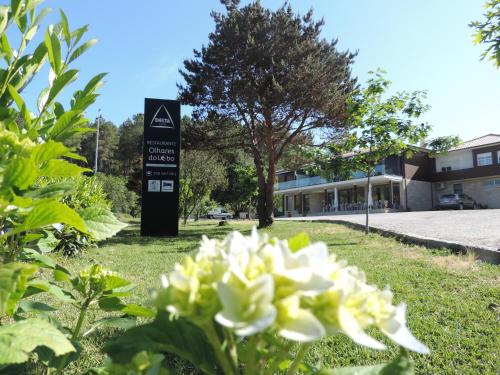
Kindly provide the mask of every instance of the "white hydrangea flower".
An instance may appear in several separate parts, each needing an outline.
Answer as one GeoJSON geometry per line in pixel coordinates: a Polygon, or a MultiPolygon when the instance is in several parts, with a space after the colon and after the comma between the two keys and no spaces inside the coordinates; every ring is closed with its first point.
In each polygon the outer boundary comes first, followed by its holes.
{"type": "Polygon", "coordinates": [[[254,227],[250,236],[245,236],[238,232],[229,233],[223,240],[209,239],[203,235],[198,252],[194,258],[189,257],[168,276],[162,276],[162,284],[169,292],[168,311],[189,318],[197,324],[212,318],[221,325],[233,330],[238,336],[249,336],[263,331],[270,330],[289,340],[300,342],[311,342],[319,339],[327,333],[332,334],[341,332],[349,336],[354,342],[376,349],[384,349],[385,345],[365,333],[366,328],[376,326],[388,337],[398,344],[419,353],[429,353],[428,348],[417,340],[406,327],[405,305],[393,306],[392,294],[388,289],[380,290],[374,286],[367,284],[365,274],[355,267],[350,266],[344,261],[337,261],[334,255],[330,255],[324,243],[310,244],[293,252],[287,242],[269,238],[266,234],[260,235],[254,227]]]}

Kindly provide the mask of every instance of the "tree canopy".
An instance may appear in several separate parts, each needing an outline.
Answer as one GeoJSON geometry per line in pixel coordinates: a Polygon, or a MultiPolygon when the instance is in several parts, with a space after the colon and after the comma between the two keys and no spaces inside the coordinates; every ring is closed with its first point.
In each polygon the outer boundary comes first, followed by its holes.
{"type": "Polygon", "coordinates": [[[485,4],[486,11],[484,15],[485,19],[482,21],[475,21],[470,23],[469,26],[475,30],[474,37],[474,42],[477,44],[482,44],[486,45],[486,49],[481,55],[481,60],[487,58],[493,61],[497,68],[500,67],[500,0],[488,0],[485,4]]]}
{"type": "Polygon", "coordinates": [[[315,21],[311,10],[302,16],[295,14],[287,3],[275,11],[264,8],[258,0],[240,8],[239,1],[222,1],[226,7],[226,13],[211,13],[215,23],[215,30],[209,34],[209,44],[194,52],[194,58],[184,61],[184,70],[180,71],[186,83],[179,86],[181,102],[194,106],[193,116],[197,119],[210,120],[201,122],[205,128],[197,131],[207,135],[203,139],[222,148],[226,147],[239,148],[249,153],[254,161],[259,185],[258,208],[259,223],[261,227],[272,224],[273,198],[277,162],[282,158],[288,146],[298,137],[314,132],[316,137],[341,129],[346,116],[346,100],[357,83],[351,76],[350,66],[355,55],[349,51],[341,52],[337,50],[337,40],[327,41],[319,37],[324,21],[315,21]]]}

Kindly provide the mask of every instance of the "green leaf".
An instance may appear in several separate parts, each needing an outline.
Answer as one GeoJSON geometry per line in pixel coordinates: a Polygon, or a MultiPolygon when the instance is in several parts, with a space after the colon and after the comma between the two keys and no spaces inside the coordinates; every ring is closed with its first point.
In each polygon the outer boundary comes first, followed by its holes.
{"type": "Polygon", "coordinates": [[[53,351],[56,356],[64,355],[64,354],[75,351],[75,349],[69,340],[57,329],[47,321],[35,318],[31,318],[8,325],[0,326],[0,365],[13,364],[26,362],[29,358],[29,354],[38,347],[42,346],[48,348],[53,351]]]}
{"type": "Polygon", "coordinates": [[[82,335],[86,336],[98,328],[102,327],[115,328],[126,330],[136,326],[137,322],[136,317],[132,316],[125,316],[121,317],[107,317],[94,322],[89,330],[82,335]]]}
{"type": "MultiPolygon", "coordinates": [[[[45,44],[47,48],[49,59],[50,64],[54,72],[59,76],[61,65],[61,48],[59,40],[57,35],[53,29],[49,27],[45,34],[45,44]]],[[[54,83],[55,85],[55,80],[54,83]]]]}
{"type": "Polygon", "coordinates": [[[66,155],[70,151],[63,143],[54,141],[49,139],[47,142],[40,144],[36,145],[33,149],[31,155],[31,159],[38,165],[49,161],[66,155]]]}
{"type": "Polygon", "coordinates": [[[79,211],[80,215],[84,220],[88,230],[92,237],[98,241],[114,236],[118,232],[122,229],[127,226],[127,224],[120,222],[108,208],[97,206],[92,206],[79,211]]]}
{"type": "Polygon", "coordinates": [[[20,13],[22,9],[22,4],[25,2],[21,0],[11,0],[11,13],[12,11],[11,18],[13,19],[17,18],[20,13]]]}
{"type": "Polygon", "coordinates": [[[62,32],[67,46],[69,49],[71,42],[71,33],[70,33],[68,20],[65,14],[62,9],[59,9],[61,18],[61,24],[62,32]]]}
{"type": "Polygon", "coordinates": [[[195,326],[183,319],[171,320],[167,311],[160,311],[157,316],[154,322],[128,330],[116,340],[105,345],[104,350],[112,359],[114,363],[127,363],[138,353],[142,351],[148,351],[159,353],[167,352],[172,353],[192,363],[198,368],[207,373],[212,374],[216,374],[216,365],[215,356],[203,330],[195,326]]]}
{"type": "Polygon", "coordinates": [[[52,269],[56,267],[56,262],[50,257],[46,255],[41,254],[35,250],[33,249],[28,248],[24,248],[21,255],[21,259],[29,261],[34,262],[43,267],[50,268],[52,269]]]}
{"type": "Polygon", "coordinates": [[[39,312],[43,313],[56,311],[58,310],[51,306],[41,302],[34,301],[22,300],[19,304],[19,306],[18,313],[20,309],[23,312],[39,312]]]}
{"type": "Polygon", "coordinates": [[[104,277],[104,281],[105,285],[103,291],[108,291],[130,285],[129,281],[125,279],[115,275],[107,275],[104,277]]]}
{"type": "Polygon", "coordinates": [[[310,246],[310,240],[308,234],[304,232],[301,232],[289,239],[288,242],[289,247],[292,252],[296,252],[303,248],[308,246],[309,244],[310,246]]]}
{"type": "Polygon", "coordinates": [[[52,11],[52,9],[50,8],[44,8],[42,9],[41,9],[39,14],[37,15],[32,24],[32,25],[36,25],[40,24],[40,23],[46,15],[52,11]]]}
{"type": "Polygon", "coordinates": [[[44,199],[45,198],[56,198],[64,196],[72,190],[74,186],[73,182],[69,181],[62,181],[64,182],[55,183],[27,192],[23,194],[23,197],[44,199]]]}
{"type": "Polygon", "coordinates": [[[8,64],[11,62],[13,56],[12,49],[10,45],[6,34],[2,34],[0,38],[0,48],[1,52],[4,57],[4,58],[8,64]]]}
{"type": "Polygon", "coordinates": [[[8,315],[12,316],[16,309],[17,302],[22,298],[26,290],[29,277],[37,271],[37,266],[23,263],[8,263],[0,265],[0,316],[5,313],[8,315]]]}
{"type": "Polygon", "coordinates": [[[67,303],[71,303],[75,302],[73,295],[69,292],[58,286],[46,280],[36,279],[37,280],[32,280],[28,282],[28,288],[25,295],[26,297],[45,292],[50,294],[58,299],[63,302],[67,303]]]}
{"type": "Polygon", "coordinates": [[[97,43],[97,39],[92,39],[84,43],[74,50],[74,51],[71,55],[68,60],[68,63],[70,63],[84,53],[96,43],[97,43]]]}
{"type": "Polygon", "coordinates": [[[324,370],[315,373],[315,375],[414,375],[414,364],[408,352],[402,347],[399,356],[389,363],[371,366],[366,366],[348,367],[336,369],[324,370]]]}
{"type": "Polygon", "coordinates": [[[14,228],[14,230],[8,233],[9,235],[41,228],[53,224],[60,223],[68,225],[82,232],[86,233],[86,228],[85,223],[79,215],[74,210],[59,202],[43,202],[34,207],[34,208],[28,215],[25,220],[21,225],[14,228]]]}
{"type": "Polygon", "coordinates": [[[44,235],[41,239],[40,238],[36,244],[37,248],[43,253],[45,253],[53,251],[60,241],[60,240],[55,237],[52,231],[44,231],[44,235]]]}
{"type": "Polygon", "coordinates": [[[29,129],[31,128],[31,115],[24,101],[17,91],[13,86],[9,84],[8,87],[9,92],[14,100],[21,114],[26,125],[26,128],[29,129]]]}
{"type": "Polygon", "coordinates": [[[122,302],[119,298],[115,297],[101,297],[98,301],[99,306],[102,310],[110,312],[115,311],[119,311],[125,313],[129,315],[147,317],[154,317],[155,315],[154,310],[139,305],[131,304],[126,304],[122,302]]]}
{"type": "Polygon", "coordinates": [[[8,21],[9,7],[3,5],[1,6],[0,7],[0,34],[3,34],[6,28],[8,21]]]}
{"type": "Polygon", "coordinates": [[[47,101],[45,104],[45,107],[49,106],[56,97],[64,88],[66,86],[77,78],[78,72],[77,70],[68,70],[68,71],[60,75],[55,79],[51,88],[50,89],[47,101]]]}
{"type": "Polygon", "coordinates": [[[81,175],[82,173],[91,171],[90,169],[81,167],[65,160],[55,159],[49,161],[45,167],[41,168],[40,174],[46,177],[54,178],[59,177],[75,177],[81,175]]]}
{"type": "MultiPolygon", "coordinates": [[[[77,127],[88,123],[86,119],[81,118],[80,111],[67,111],[59,117],[53,126],[48,133],[50,138],[56,141],[63,141],[70,137],[79,132],[77,127]]],[[[92,128],[90,131],[94,131],[92,128]]]]}
{"type": "Polygon", "coordinates": [[[95,76],[88,82],[83,91],[83,93],[87,95],[93,92],[102,84],[102,79],[108,74],[106,73],[102,73],[95,76]]]}
{"type": "Polygon", "coordinates": [[[21,158],[19,159],[14,159],[9,162],[6,168],[4,173],[3,184],[4,187],[14,187],[18,188],[22,190],[26,189],[33,184],[38,176],[38,170],[36,166],[33,161],[28,159],[21,158]]]}

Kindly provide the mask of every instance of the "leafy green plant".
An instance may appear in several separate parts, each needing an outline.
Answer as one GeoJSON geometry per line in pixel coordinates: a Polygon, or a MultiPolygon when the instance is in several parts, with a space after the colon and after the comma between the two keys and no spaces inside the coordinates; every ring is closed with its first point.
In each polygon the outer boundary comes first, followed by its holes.
{"type": "MultiPolygon", "coordinates": [[[[37,46],[31,47],[43,18],[51,9],[45,8],[36,13],[39,0],[13,0],[9,6],[0,6],[0,57],[5,61],[0,73],[0,182],[0,370],[7,366],[28,361],[34,352],[40,362],[61,372],[68,362],[77,356],[82,325],[89,307],[94,304],[104,311],[126,314],[127,322],[130,315],[151,316],[148,309],[122,302],[121,298],[129,294],[129,283],[110,272],[96,266],[73,276],[46,254],[54,249],[59,241],[54,234],[67,227],[96,241],[113,235],[125,225],[114,217],[105,203],[94,205],[92,187],[75,191],[75,180],[85,185],[90,181],[78,176],[89,170],[72,162],[85,160],[63,143],[75,135],[92,131],[84,114],[85,109],[94,102],[104,74],[95,75],[84,87],[73,94],[67,109],[58,100],[62,91],[77,78],[78,72],[69,65],[95,43],[94,39],[80,43],[87,30],[87,26],[71,30],[65,14],[60,10],[61,22],[49,26],[37,46]],[[71,304],[79,310],[79,317],[74,327],[61,327],[52,313],[56,307],[37,301],[35,295],[47,293],[64,303],[71,304]],[[49,68],[49,86],[40,92],[36,114],[30,110],[20,94],[48,62],[49,68]],[[40,268],[51,273],[51,278],[40,278],[40,268]],[[11,48],[11,41],[20,42],[17,49],[11,48]]],[[[114,324],[106,321],[98,321],[97,325],[114,324]]],[[[114,322],[121,317],[113,316],[114,322]]]]}
{"type": "Polygon", "coordinates": [[[115,273],[95,265],[81,271],[74,277],[62,266],[44,264],[43,267],[53,270],[53,281],[37,277],[38,265],[12,262],[0,266],[0,312],[14,319],[16,323],[0,326],[0,366],[26,362],[31,352],[36,352],[46,366],[57,369],[56,373],[60,373],[70,360],[74,360],[79,356],[80,340],[102,326],[124,328],[135,326],[135,316],[150,317],[154,315],[150,309],[137,305],[124,303],[122,299],[130,295],[132,284],[115,273]],[[77,318],[73,327],[62,327],[55,316],[51,315],[49,321],[47,314],[57,310],[56,307],[27,298],[42,293],[48,293],[57,300],[73,306],[77,312],[77,318]],[[96,307],[112,315],[90,322],[88,330],[82,333],[82,328],[89,311],[96,307]],[[118,312],[122,315],[112,314],[118,312]]]}
{"type": "Polygon", "coordinates": [[[0,161],[0,243],[1,255],[4,262],[14,260],[25,244],[33,241],[37,236],[29,234],[56,223],[70,226],[83,233],[87,232],[86,224],[76,211],[61,202],[61,198],[71,191],[70,183],[56,182],[39,187],[35,183],[42,178],[50,179],[75,177],[88,170],[70,162],[83,159],[62,143],[76,134],[91,131],[84,116],[84,111],[97,97],[96,90],[105,74],[99,74],[90,80],[83,90],[78,90],[73,94],[68,110],[57,100],[63,89],[77,78],[78,71],[69,67],[72,62],[94,44],[95,39],[79,44],[86,31],[86,26],[71,31],[66,17],[61,10],[61,22],[48,27],[43,38],[35,48],[27,49],[34,40],[43,18],[51,9],[46,8],[35,14],[39,1],[28,0],[23,1],[12,1],[11,6],[0,6],[0,28],[1,36],[0,51],[7,68],[0,70],[0,150],[3,157],[0,161]],[[21,94],[47,61],[50,67],[49,84],[39,95],[37,115],[29,110],[21,94]],[[8,35],[16,34],[11,40],[20,40],[18,50],[12,49],[8,35]]]}

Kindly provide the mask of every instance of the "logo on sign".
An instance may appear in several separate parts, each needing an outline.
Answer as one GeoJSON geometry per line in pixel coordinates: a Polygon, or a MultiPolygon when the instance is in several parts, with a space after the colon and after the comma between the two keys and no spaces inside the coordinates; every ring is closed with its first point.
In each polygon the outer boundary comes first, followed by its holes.
{"type": "Polygon", "coordinates": [[[168,111],[164,105],[161,105],[155,113],[152,120],[150,124],[150,127],[161,128],[168,128],[172,129],[174,128],[174,124],[169,112],[168,111]]]}

